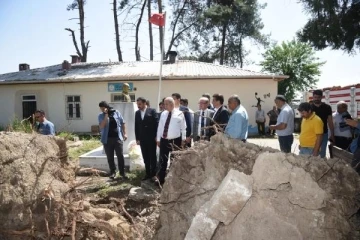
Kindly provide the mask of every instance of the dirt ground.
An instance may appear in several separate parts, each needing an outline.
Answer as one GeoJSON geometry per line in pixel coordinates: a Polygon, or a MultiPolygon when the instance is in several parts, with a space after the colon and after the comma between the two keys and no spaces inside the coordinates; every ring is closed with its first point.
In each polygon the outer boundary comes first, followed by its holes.
{"type": "MultiPolygon", "coordinates": [[[[277,138],[250,138],[249,137],[248,142],[256,144],[262,147],[269,147],[280,150],[280,148],[279,143],[277,138]]],[[[298,137],[294,137],[294,142],[292,146],[292,153],[297,154],[299,154],[299,141],[298,137]]],[[[326,155],[329,159],[330,156],[328,150],[326,155]]]]}

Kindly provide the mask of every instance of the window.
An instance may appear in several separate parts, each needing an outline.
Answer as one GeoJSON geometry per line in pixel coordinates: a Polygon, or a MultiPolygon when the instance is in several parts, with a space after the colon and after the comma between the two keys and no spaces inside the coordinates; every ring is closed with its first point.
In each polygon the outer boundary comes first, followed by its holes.
{"type": "Polygon", "coordinates": [[[36,111],[37,107],[36,96],[34,95],[23,95],[22,98],[22,105],[23,119],[31,118],[35,111],[36,111]]]}
{"type": "Polygon", "coordinates": [[[67,119],[73,119],[71,120],[81,119],[81,97],[79,96],[67,96],[66,99],[66,107],[67,119]]]}
{"type": "MultiPolygon", "coordinates": [[[[122,93],[119,93],[115,94],[111,94],[111,102],[124,102],[124,97],[122,93]]],[[[131,97],[131,102],[135,102],[135,94],[133,93],[129,93],[130,99],[131,97]]]]}

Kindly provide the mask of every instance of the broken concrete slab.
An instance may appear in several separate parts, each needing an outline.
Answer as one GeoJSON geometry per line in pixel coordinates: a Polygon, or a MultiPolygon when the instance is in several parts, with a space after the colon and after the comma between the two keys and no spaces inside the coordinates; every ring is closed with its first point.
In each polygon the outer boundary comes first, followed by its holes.
{"type": "Polygon", "coordinates": [[[218,188],[213,195],[209,203],[209,207],[208,214],[212,219],[215,219],[227,225],[232,221],[245,205],[248,200],[252,194],[252,187],[253,181],[252,177],[238,171],[231,169],[226,176],[218,188]]]}
{"type": "Polygon", "coordinates": [[[300,168],[294,168],[290,176],[290,183],[292,187],[291,192],[289,196],[289,200],[292,204],[296,204],[304,208],[309,209],[319,209],[325,206],[326,192],[322,189],[319,186],[311,177],[309,173],[305,172],[305,170],[300,168]]]}
{"type": "Polygon", "coordinates": [[[210,202],[208,202],[202,206],[197,213],[194,218],[188,231],[184,240],[210,240],[212,237],[219,223],[219,221],[210,217],[209,216],[208,211],[209,213],[210,202]]]}
{"type": "Polygon", "coordinates": [[[273,149],[262,147],[228,138],[219,132],[212,138],[210,143],[195,144],[191,152],[182,154],[173,163],[161,194],[161,202],[159,226],[154,239],[159,240],[182,240],[188,234],[198,233],[190,236],[207,236],[203,239],[219,240],[286,239],[360,239],[360,198],[358,194],[360,187],[360,179],[357,173],[341,160],[328,162],[318,158],[306,158],[289,154],[285,154],[273,149]],[[193,220],[200,222],[199,216],[210,217],[203,214],[203,209],[212,198],[231,168],[250,176],[254,179],[252,195],[240,212],[228,225],[220,223],[211,237],[212,230],[208,231],[200,225],[195,229],[193,220]]]}
{"type": "Polygon", "coordinates": [[[259,190],[266,189],[276,189],[282,184],[290,182],[290,171],[292,167],[290,163],[285,160],[285,155],[279,152],[280,153],[264,153],[259,156],[254,164],[252,176],[254,180],[254,187],[259,190]]]}

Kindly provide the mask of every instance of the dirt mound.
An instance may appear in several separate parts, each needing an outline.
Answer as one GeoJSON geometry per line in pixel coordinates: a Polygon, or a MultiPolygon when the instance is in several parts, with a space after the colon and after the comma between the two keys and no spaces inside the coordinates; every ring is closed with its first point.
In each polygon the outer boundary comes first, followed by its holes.
{"type": "Polygon", "coordinates": [[[235,239],[359,239],[360,199],[358,192],[360,188],[360,179],[356,172],[342,160],[336,159],[325,160],[285,154],[269,148],[262,148],[256,145],[229,139],[218,133],[209,143],[197,143],[194,148],[180,154],[179,158],[174,161],[167,178],[160,198],[161,206],[157,232],[154,239],[235,239]]]}
{"type": "Polygon", "coordinates": [[[115,209],[121,209],[118,211],[114,211],[105,207],[99,207],[93,204],[78,190],[79,186],[92,177],[86,178],[82,181],[75,181],[75,174],[78,163],[68,158],[67,154],[66,141],[60,138],[35,134],[29,134],[10,132],[0,132],[0,239],[12,240],[25,239],[87,239],[91,240],[110,239],[138,239],[147,229],[139,223],[136,227],[130,214],[126,217],[118,212],[126,213],[123,201],[113,199],[115,209]]]}

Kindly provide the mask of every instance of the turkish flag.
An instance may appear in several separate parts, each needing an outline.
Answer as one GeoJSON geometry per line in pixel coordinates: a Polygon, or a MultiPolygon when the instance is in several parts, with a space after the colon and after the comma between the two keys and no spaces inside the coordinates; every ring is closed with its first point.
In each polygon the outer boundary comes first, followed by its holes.
{"type": "Polygon", "coordinates": [[[163,27],[164,25],[165,27],[165,15],[161,13],[156,13],[154,14],[150,17],[149,22],[150,22],[155,25],[163,27]]]}

